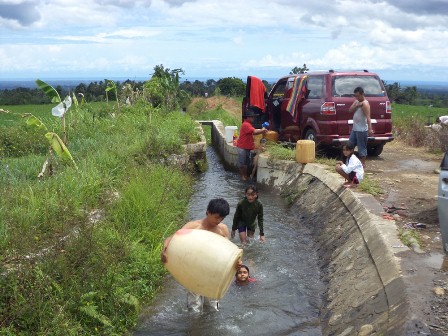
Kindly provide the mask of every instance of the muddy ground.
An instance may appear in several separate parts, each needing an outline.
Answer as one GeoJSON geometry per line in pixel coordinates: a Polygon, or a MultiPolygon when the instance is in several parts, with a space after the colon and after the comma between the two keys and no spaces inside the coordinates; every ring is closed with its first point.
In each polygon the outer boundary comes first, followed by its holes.
{"type": "Polygon", "coordinates": [[[370,178],[378,183],[383,188],[383,194],[376,196],[385,210],[385,218],[391,218],[402,231],[414,231],[419,238],[420,247],[401,254],[401,266],[411,302],[411,310],[414,320],[409,335],[448,335],[448,257],[443,254],[437,208],[438,178],[437,170],[442,159],[442,155],[429,153],[425,148],[410,148],[397,140],[386,145],[382,154],[376,158],[368,158],[366,172],[370,178]]]}

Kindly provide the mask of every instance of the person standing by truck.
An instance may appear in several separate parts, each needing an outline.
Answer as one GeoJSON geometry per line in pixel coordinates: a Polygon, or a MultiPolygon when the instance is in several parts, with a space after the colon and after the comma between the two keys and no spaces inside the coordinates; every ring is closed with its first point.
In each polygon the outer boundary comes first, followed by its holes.
{"type": "Polygon", "coordinates": [[[370,106],[369,102],[365,99],[363,87],[356,87],[354,90],[354,94],[355,100],[352,104],[349,109],[350,113],[354,113],[353,118],[353,126],[352,130],[350,134],[349,141],[352,145],[358,147],[358,155],[364,168],[367,155],[367,146],[368,136],[374,133],[371,122],[370,113],[370,106]]]}

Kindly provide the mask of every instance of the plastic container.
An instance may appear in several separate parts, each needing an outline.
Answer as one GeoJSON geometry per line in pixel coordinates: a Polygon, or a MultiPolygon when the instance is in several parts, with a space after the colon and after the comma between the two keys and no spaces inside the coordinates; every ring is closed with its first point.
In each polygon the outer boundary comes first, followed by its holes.
{"type": "Polygon", "coordinates": [[[254,143],[255,149],[258,149],[260,145],[260,140],[263,138],[263,134],[258,134],[253,136],[254,140],[254,143]]]}
{"type": "Polygon", "coordinates": [[[236,270],[235,266],[242,255],[243,251],[227,239],[217,234],[205,230],[193,229],[181,229],[174,234],[169,244],[166,252],[167,258],[165,266],[171,274],[179,283],[190,291],[194,293],[215,299],[221,299],[227,291],[235,277],[236,270]]]}
{"type": "Polygon", "coordinates": [[[303,164],[305,163],[309,163],[314,162],[315,156],[315,142],[312,140],[298,140],[296,144],[296,161],[303,164]]]}
{"type": "Polygon", "coordinates": [[[278,132],[274,131],[269,131],[267,132],[266,132],[264,137],[269,141],[275,142],[275,144],[278,140],[278,132]]]}
{"type": "Polygon", "coordinates": [[[233,138],[234,132],[239,128],[236,126],[226,126],[225,129],[225,134],[226,142],[229,143],[233,142],[233,138]]]}

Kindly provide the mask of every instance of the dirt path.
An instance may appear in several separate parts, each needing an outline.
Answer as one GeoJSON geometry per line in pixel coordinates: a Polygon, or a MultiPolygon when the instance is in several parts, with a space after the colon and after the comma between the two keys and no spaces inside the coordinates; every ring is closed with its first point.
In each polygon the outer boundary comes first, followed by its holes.
{"type": "Polygon", "coordinates": [[[418,334],[427,335],[448,335],[448,256],[445,256],[442,247],[437,207],[438,175],[435,170],[439,168],[442,156],[429,153],[423,148],[415,148],[409,147],[397,141],[386,145],[381,156],[376,158],[368,158],[366,172],[369,177],[378,183],[382,188],[384,193],[377,197],[388,215],[395,215],[396,225],[402,230],[413,231],[418,234],[421,252],[418,248],[401,254],[401,266],[410,299],[410,303],[413,320],[410,326],[410,335],[418,334]],[[436,291],[446,292],[442,295],[436,295],[436,291]]]}

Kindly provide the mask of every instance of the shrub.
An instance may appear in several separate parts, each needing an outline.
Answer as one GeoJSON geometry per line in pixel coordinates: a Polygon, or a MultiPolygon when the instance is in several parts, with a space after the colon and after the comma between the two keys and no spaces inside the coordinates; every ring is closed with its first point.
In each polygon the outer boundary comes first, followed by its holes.
{"type": "Polygon", "coordinates": [[[409,145],[415,147],[426,147],[432,151],[444,151],[448,150],[448,126],[442,125],[440,129],[428,128],[423,120],[417,117],[408,119],[398,121],[395,126],[395,135],[409,145]]]}
{"type": "Polygon", "coordinates": [[[44,133],[34,127],[32,127],[25,125],[16,125],[18,126],[6,127],[0,127],[0,157],[18,157],[33,154],[42,154],[48,151],[48,140],[44,137],[44,133]]]}

